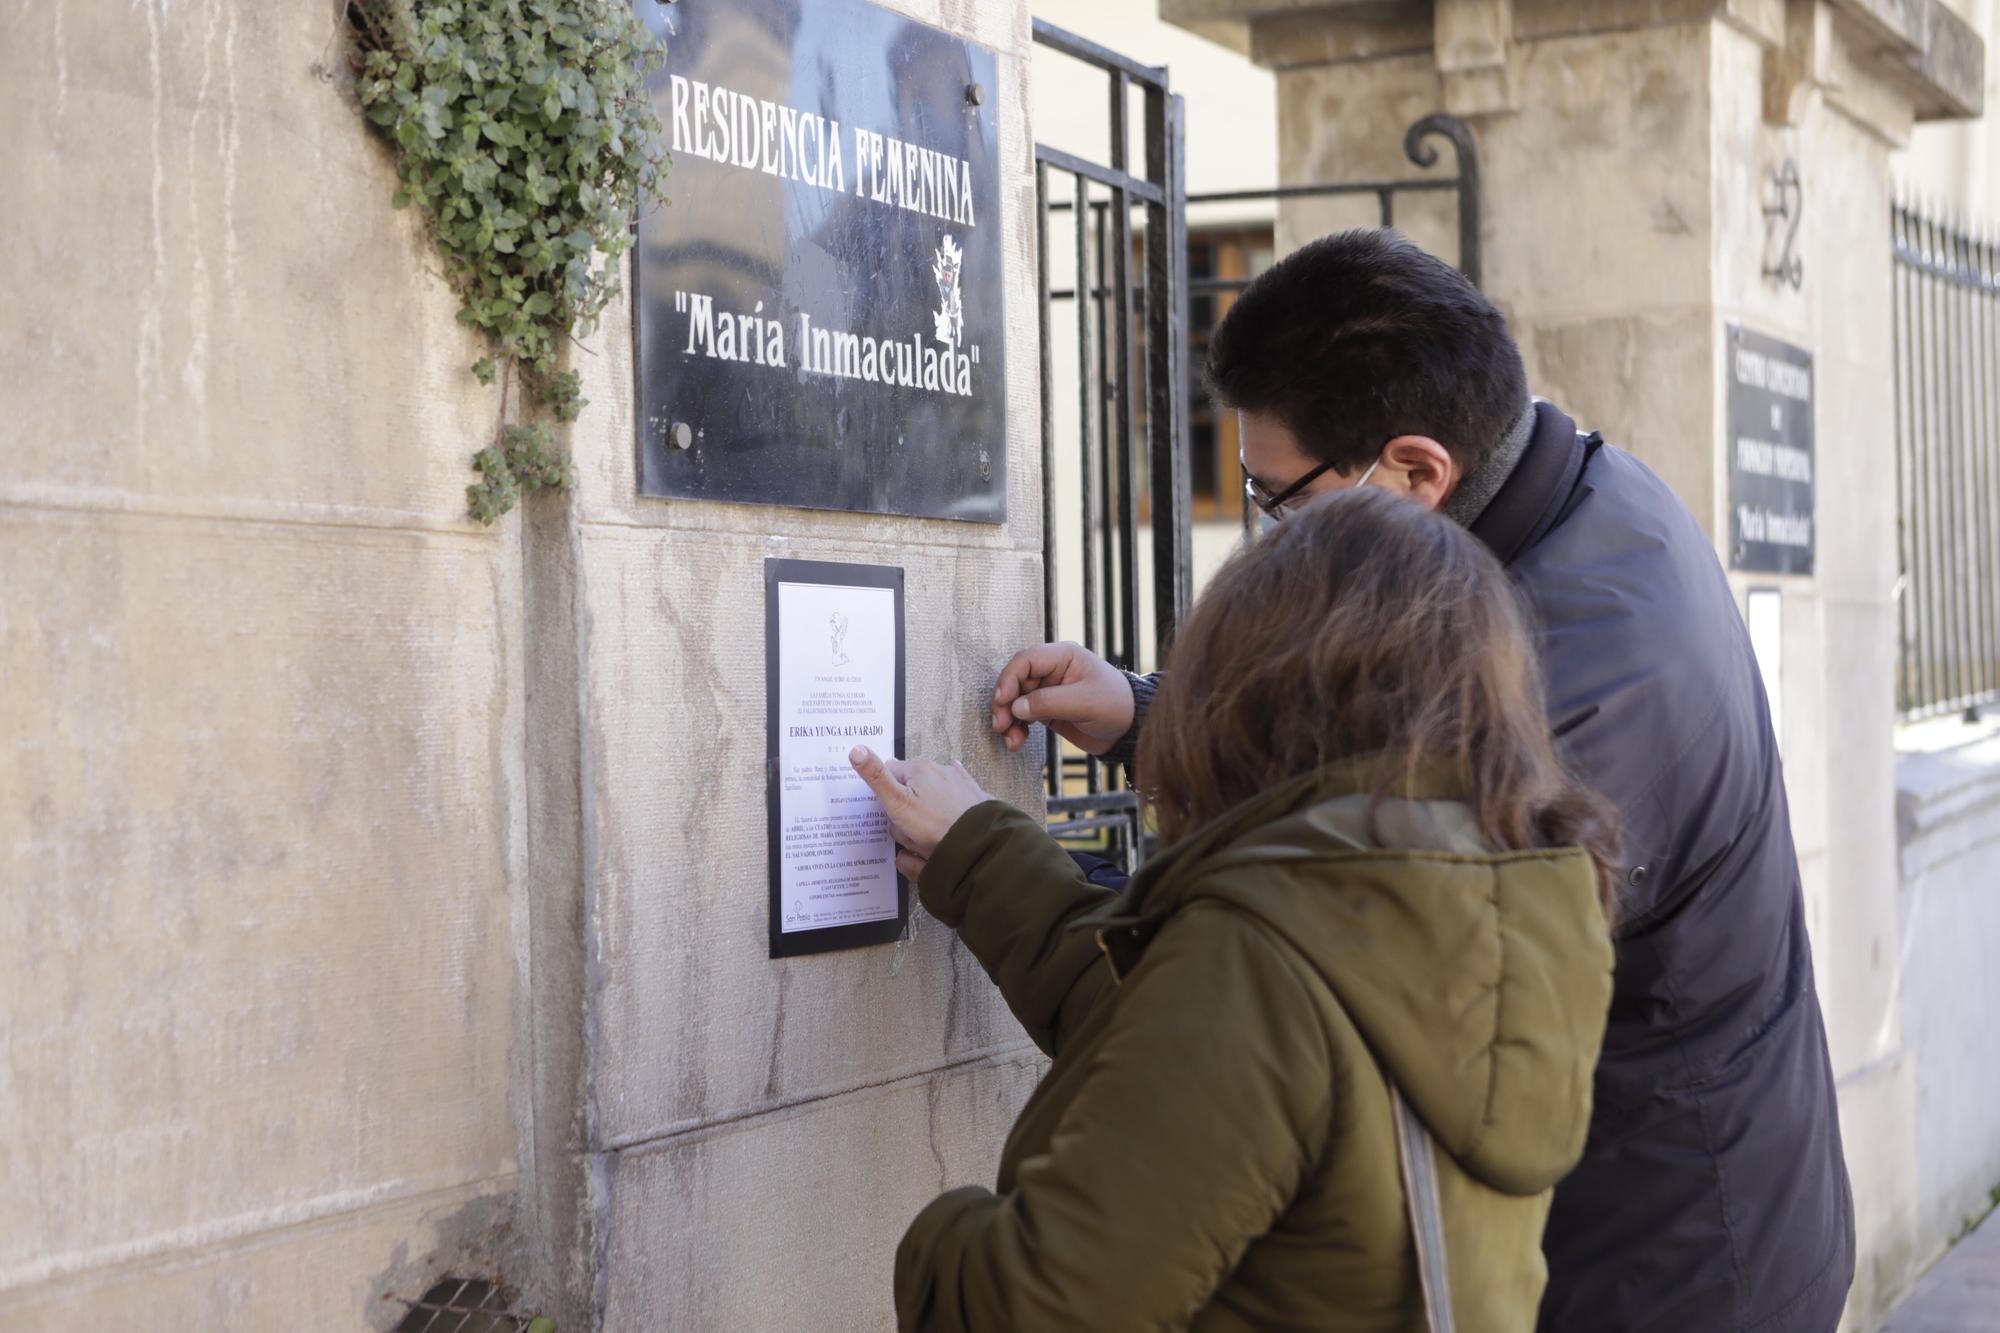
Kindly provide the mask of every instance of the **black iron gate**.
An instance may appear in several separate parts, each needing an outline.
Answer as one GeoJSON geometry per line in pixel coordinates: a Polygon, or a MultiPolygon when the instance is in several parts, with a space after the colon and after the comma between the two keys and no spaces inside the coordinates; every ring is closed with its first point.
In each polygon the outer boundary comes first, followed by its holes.
{"type": "Polygon", "coordinates": [[[2000,702],[2000,240],[1899,201],[1892,206],[1897,442],[1899,577],[1896,590],[1900,625],[1897,708],[1904,722],[1954,713],[1974,722],[2000,702]]]}
{"type": "MultiPolygon", "coordinates": [[[[1261,189],[1187,194],[1188,205],[1373,196],[1381,228],[1396,226],[1396,196],[1448,192],[1455,195],[1458,251],[1456,265],[1475,287],[1482,283],[1480,170],[1477,149],[1470,127],[1457,117],[1434,112],[1410,124],[1403,138],[1403,153],[1410,163],[1427,170],[1439,166],[1439,152],[1431,141],[1440,137],[1452,145],[1455,174],[1449,175],[1299,185],[1261,189]]],[[[1208,278],[1193,279],[1188,288],[1193,297],[1230,296],[1248,287],[1249,278],[1208,278]]],[[[1242,520],[1245,528],[1255,528],[1261,517],[1246,493],[1242,500],[1242,520]]]]}
{"type": "MultiPolygon", "coordinates": [[[[1248,281],[1188,278],[1188,203],[1373,195],[1382,226],[1394,225],[1396,196],[1447,191],[1457,195],[1458,265],[1476,285],[1480,280],[1480,197],[1477,152],[1469,127],[1450,115],[1426,115],[1408,128],[1402,150],[1411,163],[1428,170],[1440,162],[1432,140],[1443,137],[1454,149],[1456,173],[1189,196],[1183,156],[1184,107],[1164,68],[1143,65],[1038,19],[1033,30],[1035,43],[1101,73],[1105,81],[1109,161],[1095,162],[1041,143],[1035,147],[1039,301],[1045,635],[1059,637],[1065,593],[1075,599],[1073,625],[1082,644],[1128,671],[1159,662],[1192,593],[1189,400],[1200,388],[1190,364],[1189,296],[1227,297],[1248,281]],[[1131,164],[1133,101],[1140,103],[1142,164],[1131,164]],[[1057,344],[1075,339],[1059,362],[1057,344]]],[[[1141,810],[1125,775],[1049,736],[1046,775],[1051,832],[1065,842],[1094,849],[1131,867],[1142,853],[1141,810]]]]}
{"type": "MultiPolygon", "coordinates": [[[[1033,39],[1043,46],[1102,71],[1106,79],[1110,161],[1100,164],[1038,143],[1035,151],[1041,361],[1045,633],[1054,639],[1064,578],[1081,581],[1081,643],[1125,669],[1141,665],[1142,555],[1150,554],[1153,661],[1164,649],[1191,593],[1191,545],[1187,463],[1186,258],[1181,99],[1170,91],[1165,70],[1141,64],[1037,19],[1033,39]],[[1072,516],[1057,513],[1058,469],[1054,324],[1058,304],[1075,323],[1076,462],[1080,484],[1080,557],[1073,572],[1059,561],[1057,534],[1072,516]],[[1066,214],[1071,285],[1054,287],[1052,222],[1066,214]],[[1143,162],[1135,175],[1129,160],[1134,91],[1143,109],[1143,162]],[[1142,553],[1142,503],[1150,551],[1142,553]]],[[[1100,761],[1073,751],[1051,734],[1046,758],[1051,832],[1132,865],[1141,843],[1138,801],[1100,761]]]]}

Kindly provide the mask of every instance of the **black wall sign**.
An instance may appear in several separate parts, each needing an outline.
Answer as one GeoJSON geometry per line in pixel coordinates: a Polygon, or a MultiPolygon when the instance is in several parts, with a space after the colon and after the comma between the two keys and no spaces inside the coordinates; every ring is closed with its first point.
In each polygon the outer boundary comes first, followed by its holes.
{"type": "Polygon", "coordinates": [[[641,494],[1001,522],[1005,519],[1005,378],[996,63],[992,52],[859,0],[635,0],[635,11],[666,41],[667,58],[650,87],[672,160],[666,206],[643,217],[634,254],[641,494]]]}
{"type": "Polygon", "coordinates": [[[1806,350],[1731,324],[1728,330],[1727,413],[1730,487],[1731,565],[1734,570],[1803,575],[1812,574],[1815,548],[1813,358],[1806,350]]]}
{"type": "Polygon", "coordinates": [[[877,799],[849,762],[853,747],[864,745],[886,760],[903,757],[905,744],[906,677],[903,569],[894,567],[771,558],[765,561],[769,908],[769,956],[776,958],[890,942],[905,936],[909,921],[909,885],[898,873],[889,825],[877,799]]]}

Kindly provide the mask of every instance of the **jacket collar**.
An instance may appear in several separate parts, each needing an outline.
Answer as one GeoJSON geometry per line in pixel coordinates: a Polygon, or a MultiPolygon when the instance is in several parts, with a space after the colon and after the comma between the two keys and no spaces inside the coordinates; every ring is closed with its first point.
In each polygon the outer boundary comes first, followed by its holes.
{"type": "Polygon", "coordinates": [[[1549,402],[1537,400],[1535,426],[1526,449],[1511,475],[1470,529],[1505,564],[1510,564],[1541,539],[1555,524],[1581,476],[1585,462],[1602,438],[1579,436],[1573,419],[1549,402]]]}
{"type": "MultiPolygon", "coordinates": [[[[1382,773],[1382,757],[1371,754],[1343,760],[1298,776],[1250,798],[1150,858],[1131,881],[1127,891],[1101,909],[1072,920],[1068,929],[1092,929],[1118,980],[1132,969],[1159,928],[1179,907],[1185,891],[1199,879],[1202,866],[1258,830],[1298,810],[1325,801],[1377,791],[1382,773]]],[[[1434,765],[1425,767],[1396,795],[1415,800],[1459,800],[1463,791],[1456,779],[1434,765]]]]}

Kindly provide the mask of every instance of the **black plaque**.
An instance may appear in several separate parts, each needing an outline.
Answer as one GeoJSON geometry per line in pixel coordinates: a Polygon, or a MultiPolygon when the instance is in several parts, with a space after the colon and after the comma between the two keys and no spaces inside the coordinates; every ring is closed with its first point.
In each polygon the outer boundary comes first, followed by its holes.
{"type": "Polygon", "coordinates": [[[905,755],[906,670],[903,568],[897,567],[769,558],[765,562],[767,709],[768,956],[780,958],[893,942],[907,935],[910,917],[909,884],[896,870],[886,819],[867,787],[848,768],[847,754],[855,744],[865,744],[887,759],[905,755]],[[850,834],[879,839],[883,845],[856,860],[852,847],[828,855],[810,850],[820,839],[815,829],[794,824],[792,801],[799,801],[805,814],[824,813],[805,792],[809,785],[832,797],[850,834]],[[814,622],[809,634],[787,635],[782,600],[787,590],[803,595],[803,618],[814,622]],[[788,853],[795,868],[810,881],[799,886],[793,906],[806,909],[797,917],[787,915],[785,880],[788,853]],[[817,612],[840,604],[842,593],[859,593],[875,606],[837,611],[821,633],[817,612]],[[788,714],[785,704],[787,678],[802,694],[788,714]],[[794,714],[812,724],[791,737],[786,719],[794,714]],[[853,684],[876,686],[851,693],[853,684]],[[856,899],[860,910],[845,910],[856,899]]]}
{"type": "Polygon", "coordinates": [[[639,477],[641,494],[1000,522],[1005,518],[1004,324],[995,57],[992,52],[860,0],[635,0],[635,11],[664,38],[668,56],[650,87],[672,159],[667,206],[642,218],[635,255],[639,477]]]}
{"type": "Polygon", "coordinates": [[[1815,561],[1813,357],[1809,351],[1732,324],[1728,329],[1727,412],[1730,489],[1731,567],[1738,571],[1810,575],[1815,561]]]}

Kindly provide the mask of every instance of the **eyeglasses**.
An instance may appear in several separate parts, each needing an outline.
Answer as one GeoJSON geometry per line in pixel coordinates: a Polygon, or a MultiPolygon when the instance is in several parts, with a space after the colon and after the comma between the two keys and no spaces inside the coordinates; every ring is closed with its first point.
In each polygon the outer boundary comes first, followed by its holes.
{"type": "Polygon", "coordinates": [[[1284,506],[1299,495],[1313,482],[1333,468],[1332,462],[1323,462],[1273,496],[1258,479],[1245,473],[1244,493],[1265,515],[1280,522],[1285,517],[1284,506]]]}
{"type": "MultiPolygon", "coordinates": [[[[1324,462],[1310,470],[1275,495],[1269,493],[1260,481],[1246,472],[1244,486],[1245,495],[1266,515],[1274,521],[1283,521],[1289,511],[1284,507],[1321,476],[1335,467],[1333,462],[1324,462]]],[[[1357,488],[1366,483],[1380,464],[1380,454],[1353,484],[1357,488]]]]}

